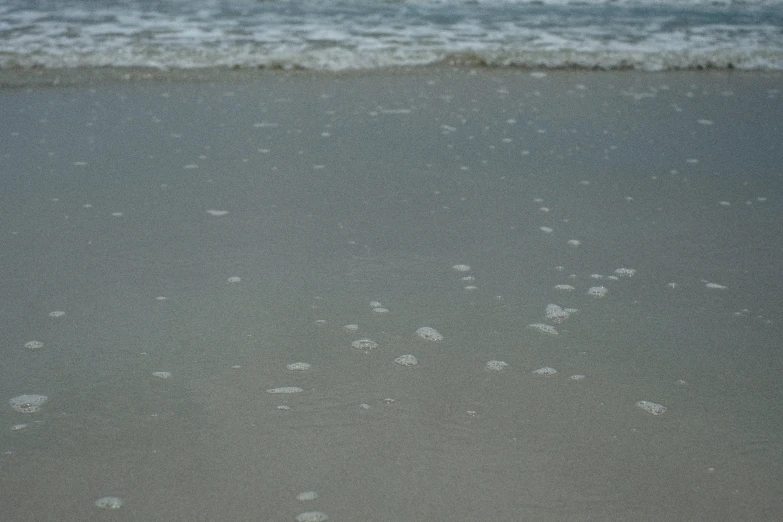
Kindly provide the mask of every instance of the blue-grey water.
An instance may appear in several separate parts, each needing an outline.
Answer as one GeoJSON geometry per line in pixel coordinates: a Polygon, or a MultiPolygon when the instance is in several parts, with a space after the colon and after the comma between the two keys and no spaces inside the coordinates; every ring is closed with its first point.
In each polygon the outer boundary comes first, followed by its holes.
{"type": "Polygon", "coordinates": [[[246,67],[322,70],[359,70],[449,63],[501,67],[667,70],[707,68],[761,70],[783,70],[783,4],[780,0],[663,2],[652,0],[587,1],[549,0],[540,1],[512,0],[420,0],[390,1],[331,0],[316,1],[186,0],[152,1],[67,0],[61,1],[9,0],[0,4],[0,68],[150,67],[163,68],[246,67]]]}

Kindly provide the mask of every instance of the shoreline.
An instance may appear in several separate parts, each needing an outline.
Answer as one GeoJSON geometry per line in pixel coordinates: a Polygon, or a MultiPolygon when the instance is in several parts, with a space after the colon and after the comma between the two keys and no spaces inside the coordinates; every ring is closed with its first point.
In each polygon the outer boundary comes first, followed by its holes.
{"type": "Polygon", "coordinates": [[[783,71],[765,70],[749,70],[729,68],[701,68],[648,71],[627,67],[612,69],[605,69],[582,67],[505,67],[477,64],[440,64],[436,65],[393,67],[372,69],[326,70],[238,67],[190,68],[174,69],[130,67],[28,68],[10,68],[0,69],[0,89],[10,89],[32,87],[76,87],[115,83],[122,84],[145,84],[187,82],[196,83],[251,82],[268,77],[308,77],[339,78],[458,73],[514,75],[537,74],[631,75],[636,74],[651,78],[674,75],[752,76],[776,78],[783,78],[783,71]]]}

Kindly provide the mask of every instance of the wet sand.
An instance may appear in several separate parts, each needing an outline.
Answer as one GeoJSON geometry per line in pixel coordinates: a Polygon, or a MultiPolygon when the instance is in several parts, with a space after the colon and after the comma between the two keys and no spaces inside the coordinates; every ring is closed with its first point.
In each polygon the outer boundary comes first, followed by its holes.
{"type": "Polygon", "coordinates": [[[229,72],[121,80],[3,78],[0,93],[0,204],[2,208],[0,334],[3,349],[0,420],[0,518],[7,520],[236,520],[295,520],[300,513],[323,512],[332,520],[417,521],[456,520],[772,520],[783,511],[783,404],[780,307],[783,109],[780,74],[551,72],[442,70],[355,75],[229,72]],[[17,413],[7,401],[24,393],[49,396],[37,413],[17,413]],[[548,303],[577,310],[561,321],[545,317],[548,303]],[[115,514],[93,505],[105,495],[124,500],[115,514]],[[639,400],[662,404],[666,413],[652,416],[636,405],[639,400]],[[433,342],[415,335],[419,327],[434,327],[444,338],[433,342]],[[405,368],[393,359],[414,354],[419,365],[405,368]],[[350,346],[360,338],[379,343],[369,351],[350,346]],[[484,368],[491,359],[509,364],[499,372],[484,368]],[[557,336],[528,327],[538,323],[556,328],[557,336]],[[301,387],[298,393],[270,394],[277,387],[301,387]],[[285,368],[296,361],[313,365],[303,372],[285,368]],[[532,373],[541,366],[558,370],[552,377],[532,373]],[[315,490],[314,501],[295,498],[315,490]],[[604,286],[603,298],[587,293],[604,286]]]}

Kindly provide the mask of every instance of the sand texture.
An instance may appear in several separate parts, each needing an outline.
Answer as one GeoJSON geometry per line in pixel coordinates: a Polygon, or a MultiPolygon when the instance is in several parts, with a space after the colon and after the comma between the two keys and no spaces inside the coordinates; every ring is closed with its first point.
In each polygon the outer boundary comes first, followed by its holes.
{"type": "Polygon", "coordinates": [[[0,122],[0,340],[1,345],[0,520],[92,520],[115,514],[126,520],[192,520],[500,521],[763,521],[783,514],[783,404],[780,303],[783,244],[783,77],[774,74],[444,70],[346,74],[204,71],[193,77],[74,78],[69,81],[2,79],[0,122]],[[36,406],[8,402],[21,396],[49,398],[36,406]]]}

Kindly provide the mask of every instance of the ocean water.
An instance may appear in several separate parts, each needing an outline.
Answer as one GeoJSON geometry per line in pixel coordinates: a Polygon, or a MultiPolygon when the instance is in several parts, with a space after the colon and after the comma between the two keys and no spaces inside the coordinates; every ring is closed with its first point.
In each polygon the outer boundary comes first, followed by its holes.
{"type": "Polygon", "coordinates": [[[233,67],[326,70],[359,70],[440,64],[483,65],[497,67],[669,70],[705,68],[759,70],[783,70],[783,3],[779,0],[714,1],[600,0],[388,0],[266,0],[148,0],[126,1],[102,0],[9,0],[0,4],[0,68],[150,67],[163,69],[233,67]]]}

